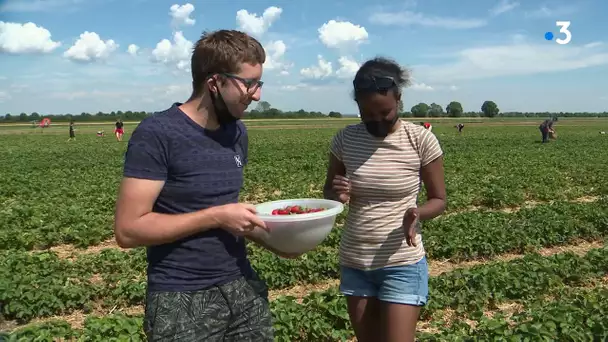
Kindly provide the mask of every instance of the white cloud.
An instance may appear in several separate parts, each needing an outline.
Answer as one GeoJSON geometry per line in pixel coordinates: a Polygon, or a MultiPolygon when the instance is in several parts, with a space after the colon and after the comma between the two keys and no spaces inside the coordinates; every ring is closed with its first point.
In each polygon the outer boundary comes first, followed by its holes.
{"type": "Polygon", "coordinates": [[[410,89],[417,91],[433,91],[434,89],[433,87],[424,83],[415,83],[410,86],[410,89]]]}
{"type": "Polygon", "coordinates": [[[571,14],[577,11],[577,7],[571,6],[558,6],[550,8],[546,6],[542,6],[536,10],[527,12],[525,14],[526,17],[531,18],[552,18],[558,20],[557,16],[558,17],[571,14]]]}
{"type": "Polygon", "coordinates": [[[368,39],[368,33],[365,28],[347,21],[341,21],[331,20],[322,25],[318,30],[319,38],[324,45],[330,48],[344,49],[355,48],[361,44],[365,43],[368,39]]]}
{"type": "Polygon", "coordinates": [[[195,19],[190,17],[195,8],[192,4],[188,3],[181,5],[173,4],[170,8],[169,14],[172,18],[172,22],[174,26],[188,25],[191,26],[195,24],[195,19]]]}
{"type": "Polygon", "coordinates": [[[136,56],[139,49],[140,49],[137,45],[133,44],[130,44],[127,49],[127,51],[130,55],[135,56],[136,56]]]}
{"type": "Polygon", "coordinates": [[[336,72],[336,76],[340,78],[348,79],[349,78],[353,78],[356,73],[360,67],[360,64],[355,60],[349,57],[341,56],[338,61],[340,68],[336,72]]]}
{"type": "Polygon", "coordinates": [[[51,39],[51,33],[45,28],[30,22],[24,24],[0,21],[0,52],[4,52],[14,54],[39,53],[50,53],[62,44],[51,39]]]}
{"type": "Polygon", "coordinates": [[[290,66],[282,59],[285,53],[287,48],[285,44],[281,39],[276,41],[271,41],[265,44],[264,48],[266,52],[266,60],[264,64],[264,68],[269,70],[278,69],[284,69],[290,66]]]}
{"type": "Polygon", "coordinates": [[[311,67],[300,69],[300,73],[303,77],[313,79],[322,79],[327,77],[331,75],[333,71],[332,63],[325,60],[322,55],[318,55],[318,64],[315,66],[309,66],[311,67]]]}
{"type": "Polygon", "coordinates": [[[152,52],[153,60],[156,62],[175,65],[179,70],[189,71],[190,63],[190,58],[193,46],[192,42],[186,39],[181,31],[174,32],[173,43],[167,39],[164,39],[160,41],[152,52]]]}
{"type": "Polygon", "coordinates": [[[520,5],[518,2],[512,2],[509,0],[499,0],[501,1],[497,4],[489,11],[491,15],[495,16],[511,11],[520,5]]]}
{"type": "Polygon", "coordinates": [[[586,48],[572,45],[542,44],[536,45],[522,43],[514,44],[468,48],[457,52],[457,61],[440,65],[422,65],[413,67],[417,74],[426,80],[433,82],[449,82],[454,80],[477,79],[506,76],[523,75],[566,71],[604,65],[608,65],[608,50],[590,50],[586,48]]]}
{"type": "Polygon", "coordinates": [[[97,33],[85,31],[85,32],[81,34],[79,39],[62,55],[67,58],[75,61],[86,62],[90,62],[107,58],[107,57],[120,46],[111,39],[103,41],[97,33]]]}
{"type": "Polygon", "coordinates": [[[450,89],[448,90],[455,91],[459,90],[459,87],[455,86],[456,85],[452,85],[448,88],[450,89]]]}
{"type": "Polygon", "coordinates": [[[284,76],[288,76],[289,74],[290,73],[286,70],[282,70],[280,73],[280,75],[284,76]]]}
{"type": "Polygon", "coordinates": [[[605,43],[597,41],[596,42],[592,42],[584,45],[585,48],[595,48],[603,45],[605,43]]]}
{"type": "Polygon", "coordinates": [[[484,19],[470,18],[466,19],[434,16],[426,16],[423,14],[410,11],[404,11],[400,12],[377,12],[371,15],[370,22],[381,25],[408,26],[412,26],[417,25],[425,27],[432,27],[452,29],[469,29],[481,27],[487,25],[487,21],[484,19]]]}
{"type": "Polygon", "coordinates": [[[280,16],[283,9],[273,6],[266,8],[261,17],[254,13],[250,13],[244,9],[239,10],[236,15],[236,21],[239,29],[249,34],[258,38],[262,36],[280,16]]]}
{"type": "Polygon", "coordinates": [[[5,101],[10,100],[12,97],[8,92],[4,91],[0,91],[0,103],[4,102],[5,101]]]}

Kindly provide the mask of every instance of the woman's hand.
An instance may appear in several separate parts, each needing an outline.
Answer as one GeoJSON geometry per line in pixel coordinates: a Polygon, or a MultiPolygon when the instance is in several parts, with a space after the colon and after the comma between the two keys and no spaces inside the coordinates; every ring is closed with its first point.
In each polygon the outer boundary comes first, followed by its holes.
{"type": "Polygon", "coordinates": [[[339,202],[345,203],[349,202],[350,198],[350,180],[344,176],[336,175],[332,182],[332,190],[337,194],[339,202]]]}
{"type": "Polygon", "coordinates": [[[416,233],[417,235],[416,229],[419,219],[419,213],[417,208],[410,208],[405,212],[403,220],[403,227],[407,244],[414,247],[416,246],[416,233]]]}

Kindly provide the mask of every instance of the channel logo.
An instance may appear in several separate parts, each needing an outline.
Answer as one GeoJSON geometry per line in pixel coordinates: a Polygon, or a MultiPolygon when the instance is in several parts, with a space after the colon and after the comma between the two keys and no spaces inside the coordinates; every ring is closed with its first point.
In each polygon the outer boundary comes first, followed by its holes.
{"type": "Polygon", "coordinates": [[[563,38],[556,38],[554,34],[554,33],[550,31],[546,32],[544,36],[547,41],[552,41],[555,37],[555,42],[561,45],[563,45],[567,44],[571,41],[572,37],[572,35],[569,29],[571,22],[569,21],[556,21],[555,23],[558,28],[559,26],[559,33],[563,34],[566,36],[563,38]]]}

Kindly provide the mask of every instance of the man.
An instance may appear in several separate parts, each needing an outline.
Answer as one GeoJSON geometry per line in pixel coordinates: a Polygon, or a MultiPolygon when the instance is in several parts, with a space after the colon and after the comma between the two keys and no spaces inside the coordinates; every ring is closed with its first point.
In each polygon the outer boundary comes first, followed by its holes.
{"type": "Polygon", "coordinates": [[[457,128],[459,133],[461,133],[464,127],[464,124],[460,123],[456,125],[456,129],[457,128]]]}
{"type": "Polygon", "coordinates": [[[125,157],[124,174],[117,201],[115,217],[115,234],[117,243],[124,248],[147,246],[148,284],[144,324],[149,341],[273,341],[273,333],[265,283],[254,272],[247,258],[244,238],[256,227],[266,229],[264,222],[257,217],[254,206],[237,202],[243,182],[243,169],[248,160],[248,136],[244,124],[239,120],[250,103],[260,100],[262,69],[265,58],[265,51],[257,40],[239,31],[221,30],[204,34],[194,47],[191,62],[193,94],[185,104],[176,103],[168,109],[143,120],[132,134],[125,157]]]}
{"type": "Polygon", "coordinates": [[[554,122],[557,121],[557,117],[553,117],[553,118],[543,121],[539,127],[542,137],[542,143],[545,143],[549,141],[549,133],[552,132],[554,133],[553,126],[554,122]]]}

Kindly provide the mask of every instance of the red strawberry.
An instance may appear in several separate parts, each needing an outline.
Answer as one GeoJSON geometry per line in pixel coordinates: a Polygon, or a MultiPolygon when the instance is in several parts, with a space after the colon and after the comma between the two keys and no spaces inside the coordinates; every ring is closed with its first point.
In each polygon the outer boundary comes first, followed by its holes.
{"type": "Polygon", "coordinates": [[[278,215],[288,215],[289,213],[289,211],[285,210],[279,210],[278,213],[278,215]]]}
{"type": "Polygon", "coordinates": [[[291,213],[295,213],[297,214],[301,212],[301,208],[298,206],[294,206],[292,207],[291,207],[290,211],[291,213]]]}
{"type": "Polygon", "coordinates": [[[278,209],[274,209],[273,211],[272,209],[272,215],[278,215],[279,210],[278,209]]]}

